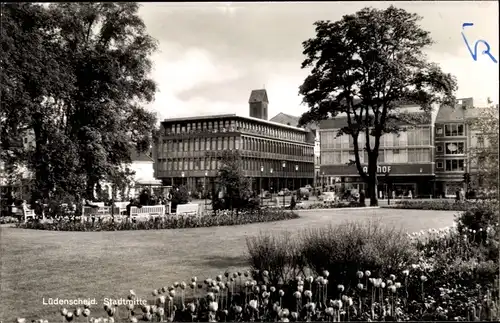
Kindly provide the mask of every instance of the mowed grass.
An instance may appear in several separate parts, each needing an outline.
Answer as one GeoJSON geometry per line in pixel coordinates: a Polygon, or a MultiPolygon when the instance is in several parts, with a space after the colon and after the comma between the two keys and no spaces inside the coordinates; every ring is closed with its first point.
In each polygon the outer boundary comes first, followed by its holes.
{"type": "Polygon", "coordinates": [[[299,211],[301,218],[285,221],[234,226],[173,230],[104,232],[58,232],[16,229],[3,227],[0,232],[1,257],[0,318],[4,322],[20,316],[28,319],[45,318],[52,321],[62,319],[58,314],[61,306],[43,305],[43,298],[76,299],[95,298],[98,305],[92,309],[92,316],[104,315],[102,308],[104,298],[115,298],[125,297],[132,288],[141,296],[150,298],[153,289],[171,285],[175,281],[188,281],[193,276],[197,276],[200,280],[220,274],[227,270],[238,270],[247,269],[245,237],[257,235],[261,232],[278,232],[283,231],[298,232],[306,228],[315,228],[351,220],[379,219],[386,225],[400,227],[409,232],[452,225],[454,212],[384,209],[366,209],[362,210],[321,210],[299,211]]]}

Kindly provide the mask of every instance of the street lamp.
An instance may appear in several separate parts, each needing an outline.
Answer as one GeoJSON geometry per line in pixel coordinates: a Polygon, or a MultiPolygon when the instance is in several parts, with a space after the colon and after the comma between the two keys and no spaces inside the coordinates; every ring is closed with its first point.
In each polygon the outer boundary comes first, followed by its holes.
{"type": "Polygon", "coordinates": [[[388,205],[390,205],[390,196],[392,192],[391,191],[389,175],[389,172],[386,172],[385,175],[386,185],[387,189],[387,193],[388,205]]]}
{"type": "Polygon", "coordinates": [[[259,180],[260,184],[260,196],[259,201],[261,207],[262,205],[262,199],[263,195],[262,184],[262,178],[264,170],[264,166],[261,166],[261,171],[260,182],[259,180]]]}
{"type": "Polygon", "coordinates": [[[323,170],[322,175],[322,187],[323,185],[322,189],[325,190],[325,173],[323,170]]]}
{"type": "Polygon", "coordinates": [[[184,181],[185,173],[183,172],[181,173],[182,179],[181,185],[184,185],[184,181]]]}
{"type": "MultiPolygon", "coordinates": [[[[287,188],[287,179],[285,175],[286,162],[284,160],[282,164],[283,170],[283,174],[285,178],[285,188],[287,188]]],[[[285,191],[283,188],[283,207],[285,207],[285,191]]]]}
{"type": "MultiPolygon", "coordinates": [[[[297,178],[297,174],[299,169],[299,166],[297,165],[295,165],[295,169],[296,173],[295,174],[295,178],[297,178]]],[[[294,178],[294,190],[296,186],[295,180],[294,178]]]]}
{"type": "Polygon", "coordinates": [[[204,191],[205,199],[205,210],[206,212],[207,200],[207,191],[208,193],[207,185],[206,181],[207,181],[208,172],[206,171],[205,170],[204,185],[204,189],[205,193],[204,191]]]}
{"type": "Polygon", "coordinates": [[[272,197],[271,181],[271,179],[273,172],[273,168],[270,169],[270,175],[271,173],[269,180],[269,185],[271,196],[272,197]]]}

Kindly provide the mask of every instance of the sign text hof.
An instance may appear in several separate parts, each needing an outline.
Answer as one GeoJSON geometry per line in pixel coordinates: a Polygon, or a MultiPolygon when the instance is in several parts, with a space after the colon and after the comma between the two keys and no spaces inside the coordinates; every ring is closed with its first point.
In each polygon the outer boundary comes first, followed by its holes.
{"type": "MultiPolygon", "coordinates": [[[[377,166],[377,173],[390,173],[391,171],[391,166],[377,166]]],[[[363,167],[363,172],[367,173],[368,171],[368,167],[366,166],[363,167]]]]}

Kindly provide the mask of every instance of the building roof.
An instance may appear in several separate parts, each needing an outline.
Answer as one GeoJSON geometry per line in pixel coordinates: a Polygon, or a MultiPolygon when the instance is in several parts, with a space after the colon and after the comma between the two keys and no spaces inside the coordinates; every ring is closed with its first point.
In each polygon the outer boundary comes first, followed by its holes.
{"type": "Polygon", "coordinates": [[[256,90],[252,90],[251,95],[250,93],[249,102],[247,103],[258,102],[262,102],[269,103],[269,102],[266,90],[264,89],[260,89],[256,90]]]}
{"type": "Polygon", "coordinates": [[[270,121],[288,125],[296,127],[298,126],[298,123],[300,118],[296,116],[294,116],[287,114],[281,112],[277,115],[270,119],[270,121]]]}
{"type": "MultiPolygon", "coordinates": [[[[319,128],[322,129],[338,129],[347,126],[347,117],[342,116],[344,117],[339,117],[323,120],[319,123],[319,128]]],[[[412,115],[421,115],[423,118],[421,124],[430,124],[431,122],[431,117],[429,113],[424,112],[420,111],[421,112],[413,112],[412,115]]],[[[399,125],[403,125],[405,123],[403,122],[395,122],[399,125]]]]}
{"type": "Polygon", "coordinates": [[[465,98],[457,100],[457,104],[453,107],[448,105],[440,105],[436,118],[436,123],[450,122],[457,121],[462,121],[469,118],[474,118],[478,116],[480,112],[480,108],[475,108],[473,105],[473,98],[465,98]]]}
{"type": "Polygon", "coordinates": [[[194,117],[184,117],[178,118],[164,119],[163,123],[181,122],[182,121],[186,122],[193,121],[197,121],[219,119],[227,119],[236,118],[254,121],[260,123],[277,126],[283,128],[287,128],[291,130],[299,131],[304,132],[308,132],[305,129],[287,125],[276,122],[266,120],[257,118],[235,114],[223,114],[219,115],[198,116],[194,117]]]}

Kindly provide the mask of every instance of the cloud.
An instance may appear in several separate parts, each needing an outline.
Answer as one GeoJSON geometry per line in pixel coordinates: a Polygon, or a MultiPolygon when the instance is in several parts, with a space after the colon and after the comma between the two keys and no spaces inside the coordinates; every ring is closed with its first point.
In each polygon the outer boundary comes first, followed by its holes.
{"type": "MultiPolygon", "coordinates": [[[[282,111],[292,114],[299,114],[305,111],[297,94],[299,87],[307,73],[299,68],[303,59],[301,43],[314,35],[313,22],[326,19],[336,21],[346,14],[351,14],[365,7],[385,8],[392,4],[385,2],[326,3],[234,3],[230,5],[214,3],[144,3],[140,12],[151,35],[160,41],[160,51],[154,57],[155,70],[153,76],[159,85],[160,91],[151,107],[163,117],[193,116],[201,113],[232,112],[248,113],[247,102],[251,90],[265,86],[270,98],[270,116],[282,111]]],[[[394,5],[423,16],[422,27],[430,32],[435,44],[427,51],[430,59],[440,64],[444,70],[457,76],[459,84],[458,96],[491,97],[498,102],[498,66],[481,55],[477,62],[473,61],[461,36],[461,26],[463,22],[473,22],[475,26],[465,31],[472,44],[478,39],[487,40],[491,46],[491,51],[498,59],[498,2],[464,2],[395,2],[394,5]]]]}

